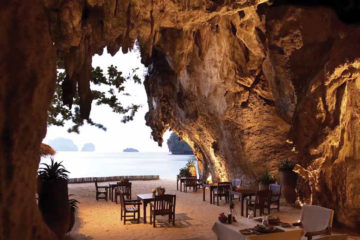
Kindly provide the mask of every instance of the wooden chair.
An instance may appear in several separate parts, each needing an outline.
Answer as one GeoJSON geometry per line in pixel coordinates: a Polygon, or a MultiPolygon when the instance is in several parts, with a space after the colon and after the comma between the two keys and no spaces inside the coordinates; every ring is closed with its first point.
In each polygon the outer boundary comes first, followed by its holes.
{"type": "Polygon", "coordinates": [[[203,175],[201,174],[199,174],[199,178],[197,180],[197,189],[203,188],[203,183],[204,183],[203,179],[203,175]]]}
{"type": "Polygon", "coordinates": [[[120,219],[124,221],[124,224],[126,224],[126,220],[127,221],[136,220],[138,224],[140,221],[140,208],[141,202],[137,200],[125,200],[124,195],[122,194],[120,194],[120,204],[121,206],[120,219]],[[128,220],[128,218],[132,218],[130,219],[128,220]],[[130,213],[129,215],[127,214],[130,213]]]}
{"type": "Polygon", "coordinates": [[[120,194],[123,194],[125,199],[127,200],[131,200],[131,191],[132,183],[130,182],[118,182],[116,187],[115,190],[115,199],[116,205],[118,202],[118,196],[120,196],[120,194]]]}
{"type": "MultiPolygon", "coordinates": [[[[232,190],[236,191],[238,187],[240,187],[242,184],[242,179],[236,179],[232,180],[232,190]]],[[[235,199],[234,195],[232,193],[232,199],[235,199]]],[[[240,194],[238,200],[241,201],[240,194]]]]}
{"type": "Polygon", "coordinates": [[[229,201],[229,192],[231,189],[231,182],[219,182],[217,187],[214,189],[213,196],[213,201],[212,201],[215,205],[215,197],[216,199],[217,205],[219,205],[219,197],[221,200],[224,196],[227,204],[229,201]]]}
{"type": "Polygon", "coordinates": [[[281,189],[281,185],[277,184],[270,184],[269,186],[270,194],[269,201],[266,202],[266,205],[268,209],[268,213],[270,214],[270,210],[273,209],[277,209],[277,211],[280,211],[280,205],[281,189]],[[274,204],[276,205],[276,208],[271,208],[271,205],[274,204]]]}
{"type": "Polygon", "coordinates": [[[155,223],[157,214],[162,216],[167,215],[169,216],[169,224],[172,220],[173,225],[175,225],[175,213],[176,199],[176,195],[175,195],[165,194],[167,195],[155,196],[155,198],[154,203],[150,203],[150,224],[153,223],[153,227],[156,227],[156,223],[155,223]]]}
{"type": "Polygon", "coordinates": [[[302,208],[300,222],[295,225],[302,226],[305,232],[305,237],[310,240],[315,236],[326,235],[331,235],[334,212],[332,209],[325,208],[320,206],[312,205],[304,205],[302,208]]]}
{"type": "Polygon", "coordinates": [[[108,186],[99,186],[97,182],[97,179],[95,179],[96,196],[96,200],[103,199],[108,200],[108,186]]]}
{"type": "Polygon", "coordinates": [[[254,217],[256,217],[256,212],[258,208],[260,212],[260,216],[264,214],[264,210],[266,205],[266,202],[269,201],[270,194],[269,190],[261,190],[256,193],[254,201],[253,200],[250,196],[246,200],[246,207],[247,205],[246,212],[246,216],[248,216],[248,211],[251,210],[254,212],[254,217]]]}
{"type": "Polygon", "coordinates": [[[185,179],[184,184],[184,192],[187,192],[187,188],[192,188],[194,192],[197,191],[197,180],[196,176],[194,177],[187,177],[189,178],[185,179]]]}

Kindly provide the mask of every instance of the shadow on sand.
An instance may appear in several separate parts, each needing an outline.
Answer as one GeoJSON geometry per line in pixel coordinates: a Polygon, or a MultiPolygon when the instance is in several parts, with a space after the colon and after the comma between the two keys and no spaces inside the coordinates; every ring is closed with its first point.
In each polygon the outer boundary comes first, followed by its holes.
{"type": "Polygon", "coordinates": [[[73,228],[71,232],[66,235],[65,240],[94,240],[94,238],[90,236],[87,236],[83,234],[76,233],[79,228],[81,225],[83,221],[79,218],[77,212],[75,218],[75,223],[73,228]]]}

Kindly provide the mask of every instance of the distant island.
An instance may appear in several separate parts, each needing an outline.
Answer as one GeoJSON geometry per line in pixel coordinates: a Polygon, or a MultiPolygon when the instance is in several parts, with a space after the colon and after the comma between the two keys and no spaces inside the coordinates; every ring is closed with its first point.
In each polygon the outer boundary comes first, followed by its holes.
{"type": "Polygon", "coordinates": [[[81,151],[87,152],[91,152],[95,151],[95,145],[92,143],[87,143],[82,147],[81,151]]]}
{"type": "Polygon", "coordinates": [[[50,140],[48,144],[56,151],[78,151],[78,148],[71,139],[63,138],[59,137],[61,138],[57,138],[50,140]]]}
{"type": "Polygon", "coordinates": [[[138,152],[140,151],[134,148],[126,148],[122,151],[125,152],[138,152]]]}
{"type": "Polygon", "coordinates": [[[170,152],[173,154],[193,154],[193,153],[190,147],[186,142],[182,141],[180,141],[178,136],[174,133],[173,132],[167,141],[167,144],[170,152]]]}

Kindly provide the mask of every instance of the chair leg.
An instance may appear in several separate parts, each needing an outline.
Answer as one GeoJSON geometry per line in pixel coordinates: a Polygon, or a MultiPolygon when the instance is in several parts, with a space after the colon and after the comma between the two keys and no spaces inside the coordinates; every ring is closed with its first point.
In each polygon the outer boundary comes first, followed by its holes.
{"type": "Polygon", "coordinates": [[[137,222],[139,225],[140,221],[140,207],[138,207],[137,216],[137,222]]]}
{"type": "Polygon", "coordinates": [[[219,195],[217,195],[217,206],[219,206],[219,195]]]}
{"type": "Polygon", "coordinates": [[[155,223],[156,219],[156,215],[154,213],[153,218],[153,226],[155,229],[156,225],[155,223]]]}
{"type": "Polygon", "coordinates": [[[123,222],[125,226],[126,223],[126,210],[124,210],[123,222]]]}
{"type": "Polygon", "coordinates": [[[175,212],[174,211],[172,218],[173,224],[175,227],[175,212]]]}
{"type": "Polygon", "coordinates": [[[249,207],[247,203],[246,208],[246,217],[248,217],[248,213],[249,207]]]}

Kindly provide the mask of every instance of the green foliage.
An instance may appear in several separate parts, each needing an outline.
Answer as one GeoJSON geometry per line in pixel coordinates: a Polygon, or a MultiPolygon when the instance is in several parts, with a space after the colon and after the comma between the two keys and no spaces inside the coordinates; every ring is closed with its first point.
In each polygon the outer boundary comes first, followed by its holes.
{"type": "Polygon", "coordinates": [[[266,169],[260,176],[258,180],[259,183],[264,184],[270,184],[275,182],[275,180],[274,176],[270,173],[268,169],[266,169]]]}
{"type": "Polygon", "coordinates": [[[190,177],[191,175],[191,174],[188,167],[184,167],[180,169],[180,174],[179,172],[180,177],[190,177]]]}
{"type": "Polygon", "coordinates": [[[160,191],[164,190],[165,192],[165,188],[161,186],[159,186],[155,189],[158,191],[160,191]]]}
{"type": "Polygon", "coordinates": [[[179,173],[180,177],[189,177],[193,175],[191,173],[190,170],[193,166],[194,168],[195,166],[195,162],[194,160],[190,160],[186,163],[185,167],[181,168],[179,173]]]}
{"type": "Polygon", "coordinates": [[[193,153],[191,149],[187,143],[183,141],[180,141],[178,136],[174,133],[172,133],[167,141],[167,144],[170,152],[171,152],[174,154],[193,154],[193,153]]]}
{"type": "Polygon", "coordinates": [[[55,159],[51,158],[51,162],[50,164],[42,163],[43,167],[42,166],[38,172],[39,177],[43,180],[47,180],[64,179],[68,180],[68,175],[69,171],[66,170],[62,164],[62,162],[58,163],[59,162],[54,162],[54,160],[55,159]]]}
{"type": "Polygon", "coordinates": [[[294,162],[288,159],[285,159],[281,161],[278,166],[279,171],[289,171],[289,172],[293,171],[295,164],[294,162]]]}
{"type": "MultiPolygon", "coordinates": [[[[77,206],[80,202],[78,200],[71,198],[70,197],[68,201],[69,203],[70,209],[72,212],[76,212],[74,211],[79,207],[77,206]]],[[[70,194],[69,197],[73,196],[74,195],[70,194]]]]}
{"type": "Polygon", "coordinates": [[[193,160],[189,160],[186,165],[186,166],[189,170],[191,167],[195,167],[195,161],[193,160]]]}
{"type": "MultiPolygon", "coordinates": [[[[140,84],[142,83],[140,78],[136,74],[137,68],[132,70],[132,74],[126,77],[123,76],[116,66],[110,65],[106,75],[100,67],[92,68],[90,82],[94,86],[101,87],[101,90],[92,90],[93,102],[97,105],[106,105],[111,108],[114,113],[123,114],[122,122],[124,123],[133,120],[134,116],[141,106],[133,104],[125,107],[121,103],[118,97],[121,93],[124,96],[130,96],[130,93],[124,93],[125,89],[124,83],[128,80],[132,79],[135,83],[140,84]]],[[[74,108],[69,107],[64,105],[62,99],[63,90],[62,89],[62,85],[66,77],[66,72],[62,70],[58,70],[55,93],[52,100],[52,103],[48,112],[48,125],[64,126],[67,121],[72,122],[72,126],[68,130],[68,132],[74,132],[79,133],[79,129],[84,123],[84,121],[93,126],[106,130],[105,126],[99,123],[94,122],[91,118],[85,120],[80,117],[80,106],[79,108],[80,99],[78,94],[75,95],[73,101],[74,108]]]]}

